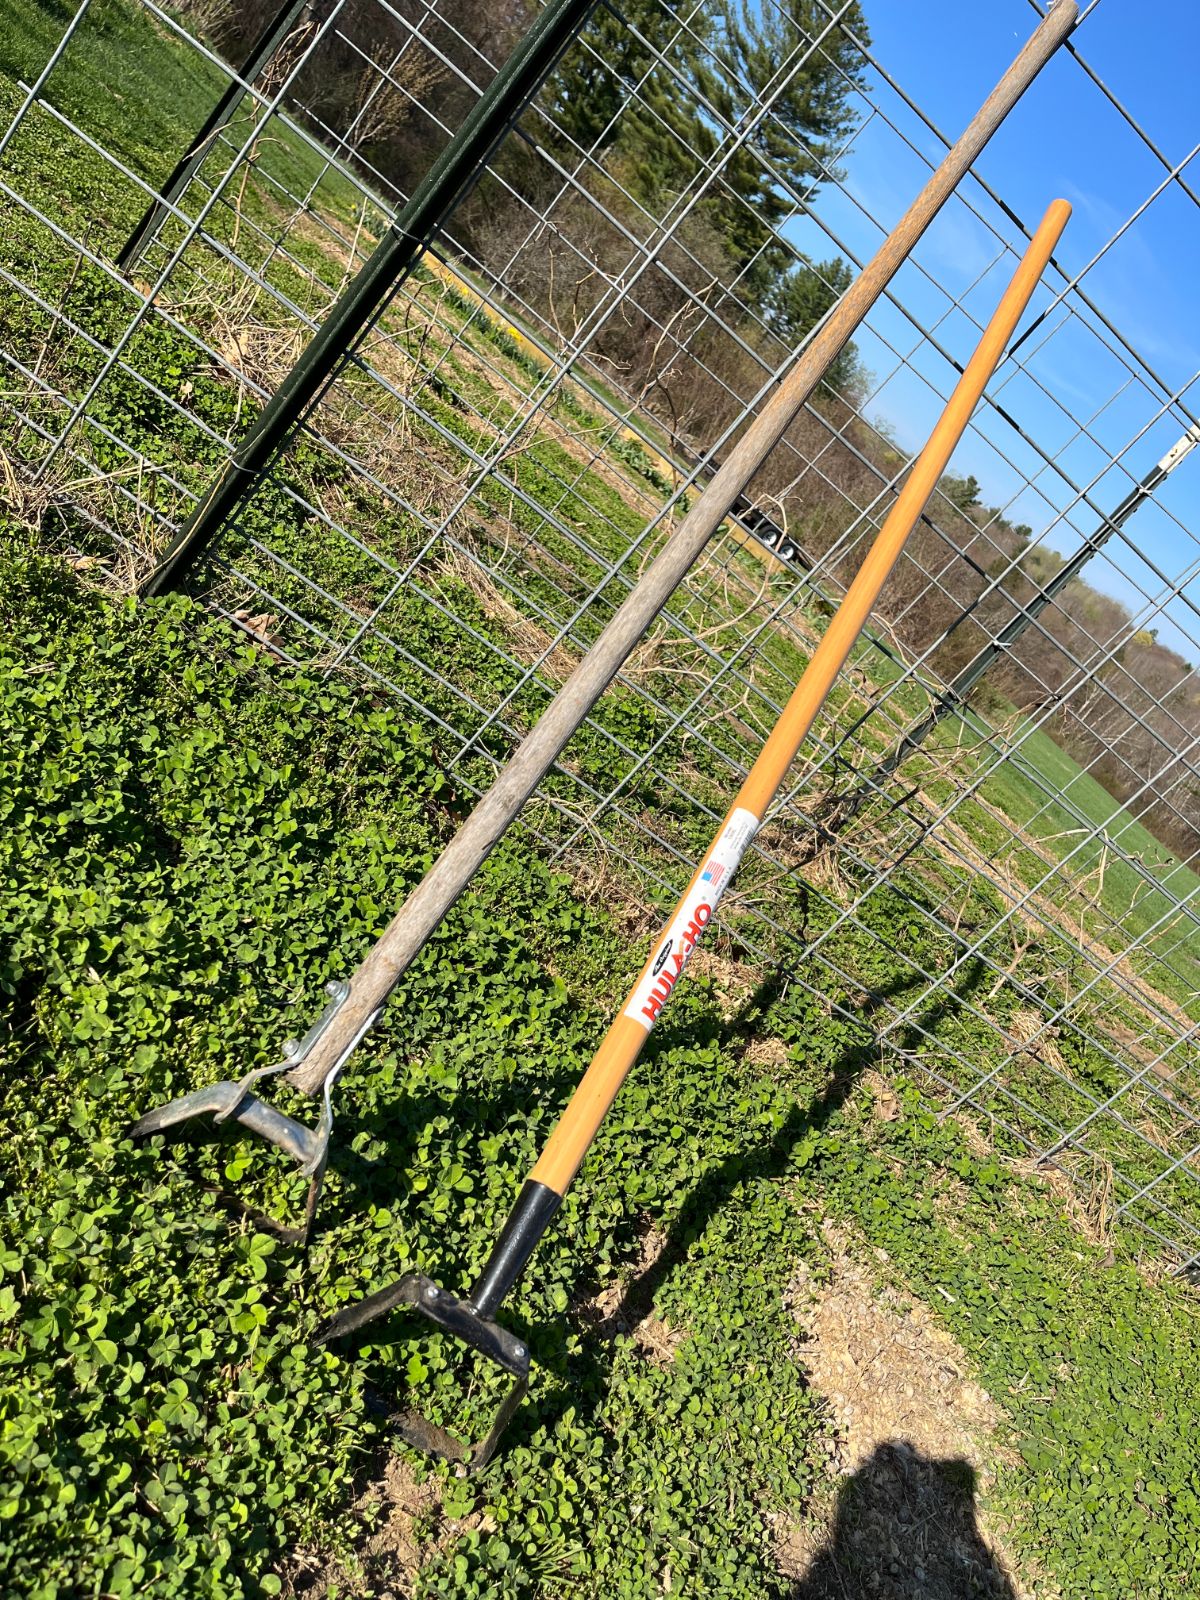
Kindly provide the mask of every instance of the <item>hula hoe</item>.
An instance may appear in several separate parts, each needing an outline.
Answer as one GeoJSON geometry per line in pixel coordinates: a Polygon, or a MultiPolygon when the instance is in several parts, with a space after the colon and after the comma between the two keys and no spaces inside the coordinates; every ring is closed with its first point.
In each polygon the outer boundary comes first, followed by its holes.
{"type": "MultiPolygon", "coordinates": [[[[299,1042],[288,1041],[280,1063],[195,1091],[149,1112],[131,1129],[135,1138],[175,1134],[204,1116],[272,1142],[291,1156],[311,1184],[303,1224],[289,1230],[262,1219],[294,1242],[306,1242],[315,1215],[333,1125],[332,1091],[352,1054],[378,1019],[392,991],[663,607],[1002,121],[1072,29],[1078,16],[1077,0],[1057,0],[886,240],[805,344],[782,380],[766,395],[753,421],[580,663],[350,979],[328,985],[329,1006],[299,1042]],[[322,1098],[322,1113],[315,1129],[270,1106],[254,1092],[265,1077],[284,1073],[293,1089],[322,1098]]],[[[585,1137],[562,1135],[542,1160],[517,1233],[505,1232],[503,1263],[476,1288],[483,1299],[465,1323],[454,1310],[434,1317],[457,1331],[482,1328],[527,1259],[528,1218],[537,1215],[543,1229],[574,1171],[564,1150],[581,1156],[607,1106],[595,1067],[580,1088],[587,1107],[603,1106],[585,1137]]],[[[727,879],[749,836],[751,807],[740,798],[709,860],[727,879]]],[[[479,1335],[517,1377],[528,1357],[498,1332],[479,1335]]],[[[675,943],[655,976],[654,993],[674,981],[680,945],[675,943]]],[[[618,1031],[627,1049],[641,1023],[628,1017],[618,1031]]],[[[785,748],[778,728],[762,757],[785,748]]],[[[602,1052],[605,1062],[620,1059],[607,1039],[602,1052]]],[[[753,796],[765,807],[771,797],[759,783],[753,796]]],[[[804,738],[793,716],[786,737],[804,738]]],[[[435,1289],[422,1281],[414,1294],[435,1289]]]]}
{"type": "Polygon", "coordinates": [[[527,1387],[530,1363],[527,1346],[493,1319],[521,1275],[718,906],[839,673],[905,543],[946,466],[1071,214],[1068,203],[1052,202],[903,489],[702,860],[527,1179],[486,1264],[467,1297],[461,1299],[422,1274],[411,1273],[339,1314],[317,1336],[322,1343],[353,1333],[400,1305],[411,1307],[500,1366],[514,1381],[485,1439],[468,1447],[435,1425],[408,1412],[395,1418],[399,1431],[411,1442],[478,1470],[486,1464],[527,1387]]]}

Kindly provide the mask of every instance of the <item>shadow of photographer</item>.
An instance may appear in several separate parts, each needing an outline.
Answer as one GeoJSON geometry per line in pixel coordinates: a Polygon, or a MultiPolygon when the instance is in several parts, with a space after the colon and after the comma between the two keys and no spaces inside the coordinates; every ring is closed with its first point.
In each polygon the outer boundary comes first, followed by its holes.
{"type": "Polygon", "coordinates": [[[1017,1594],[1005,1570],[979,1531],[975,1501],[976,1473],[962,1458],[932,1459],[900,1440],[878,1445],[869,1459],[841,1484],[831,1530],[815,1552],[802,1554],[794,1545],[785,1551],[785,1562],[797,1579],[790,1600],[1017,1600],[1017,1594]]]}

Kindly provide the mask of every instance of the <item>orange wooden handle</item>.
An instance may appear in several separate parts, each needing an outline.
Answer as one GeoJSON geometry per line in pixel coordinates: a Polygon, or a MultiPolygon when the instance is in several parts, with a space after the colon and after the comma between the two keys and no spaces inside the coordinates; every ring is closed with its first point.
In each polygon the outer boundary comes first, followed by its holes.
{"type": "Polygon", "coordinates": [[[529,1177],[561,1194],[565,1192],[709,919],[754,829],[763,818],[881,592],[883,586],[950,459],[1072,212],[1066,200],[1051,203],[932,433],[899,494],[895,504],[743,784],[711,849],[700,863],[620,1013],[611,1026],[529,1177]]]}

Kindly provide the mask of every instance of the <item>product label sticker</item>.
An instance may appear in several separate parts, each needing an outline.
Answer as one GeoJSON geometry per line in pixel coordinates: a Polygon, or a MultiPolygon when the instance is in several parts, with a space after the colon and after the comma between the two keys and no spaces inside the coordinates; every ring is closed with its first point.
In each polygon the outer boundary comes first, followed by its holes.
{"type": "Polygon", "coordinates": [[[623,1014],[650,1031],[698,943],[760,822],[749,810],[738,808],[733,811],[713,846],[697,878],[685,896],[663,938],[639,980],[623,1014]]]}

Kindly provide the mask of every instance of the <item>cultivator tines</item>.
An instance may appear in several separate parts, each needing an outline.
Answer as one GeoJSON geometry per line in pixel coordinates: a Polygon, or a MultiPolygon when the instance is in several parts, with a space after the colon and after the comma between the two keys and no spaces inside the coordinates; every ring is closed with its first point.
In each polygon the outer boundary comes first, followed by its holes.
{"type": "MultiPolygon", "coordinates": [[[[322,1188],[333,1122],[332,1093],[343,1065],[378,1017],[378,1010],[367,1017],[324,1080],[321,1116],[313,1129],[269,1105],[250,1089],[261,1080],[301,1065],[332,1023],[351,992],[350,980],[335,980],[325,987],[330,1002],[302,1039],[285,1041],[283,1061],[253,1070],[237,1081],[222,1081],[194,1091],[147,1113],[135,1125],[131,1134],[138,1139],[160,1134],[174,1135],[175,1131],[201,1117],[210,1117],[216,1126],[234,1122],[251,1134],[278,1146],[296,1162],[301,1175],[310,1180],[303,1222],[291,1228],[255,1211],[254,1219],[292,1243],[307,1243],[322,1188]]],[[[245,1210],[236,1198],[218,1191],[230,1203],[245,1210]]]]}
{"type": "Polygon", "coordinates": [[[401,1305],[411,1308],[500,1367],[514,1379],[485,1437],[470,1446],[412,1409],[391,1410],[388,1419],[405,1440],[418,1449],[444,1457],[473,1474],[482,1470],[491,1458],[502,1435],[528,1389],[530,1362],[528,1347],[517,1336],[490,1319],[478,1285],[468,1300],[458,1297],[421,1274],[412,1273],[343,1311],[317,1335],[316,1342],[323,1344],[351,1335],[401,1305]]]}

